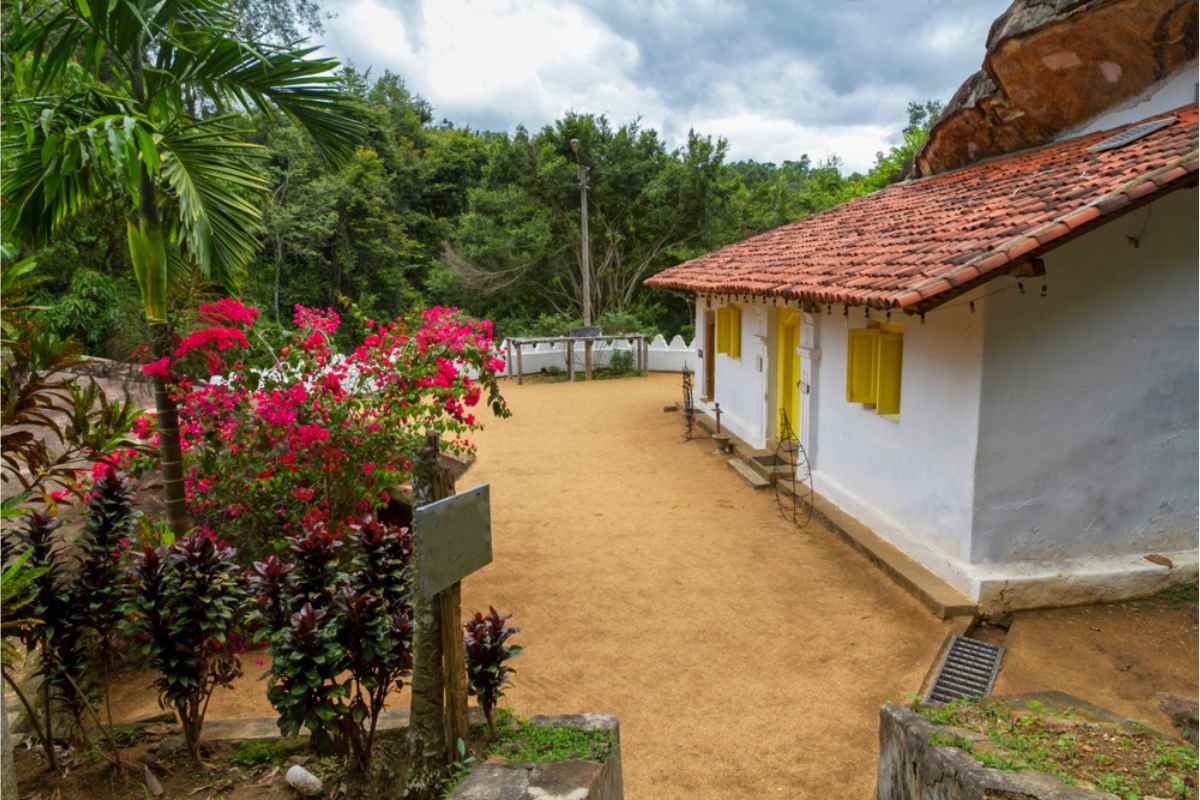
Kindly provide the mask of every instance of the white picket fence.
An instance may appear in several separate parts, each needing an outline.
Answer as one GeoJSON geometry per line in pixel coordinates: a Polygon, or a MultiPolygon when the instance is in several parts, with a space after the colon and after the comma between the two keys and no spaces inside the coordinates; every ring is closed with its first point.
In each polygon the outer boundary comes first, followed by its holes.
{"type": "MultiPolygon", "coordinates": [[[[695,372],[700,366],[695,339],[689,346],[678,334],[668,343],[662,335],[656,335],[648,345],[648,367],[649,371],[680,372],[686,364],[695,372]]],[[[566,343],[546,343],[524,346],[522,353],[522,369],[525,375],[549,369],[567,370],[566,343]]],[[[622,351],[633,353],[633,345],[630,340],[614,339],[611,346],[606,342],[598,342],[593,345],[593,366],[606,368],[615,352],[622,351]]],[[[584,344],[579,342],[574,344],[575,350],[574,362],[577,369],[582,369],[584,354],[584,344]]],[[[508,349],[507,340],[499,344],[500,357],[507,359],[508,349]]],[[[508,365],[503,375],[516,375],[516,366],[515,362],[508,365]]]]}

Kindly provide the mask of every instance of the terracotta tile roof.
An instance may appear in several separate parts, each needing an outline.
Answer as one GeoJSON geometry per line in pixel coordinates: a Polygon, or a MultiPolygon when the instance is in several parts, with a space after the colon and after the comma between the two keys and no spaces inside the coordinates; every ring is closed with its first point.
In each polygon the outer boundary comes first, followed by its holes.
{"type": "Polygon", "coordinates": [[[1003,273],[1006,266],[1050,250],[1077,233],[1113,219],[1140,202],[1197,181],[1197,106],[1193,104],[1148,119],[1177,116],[1176,122],[1120,148],[1092,153],[1088,148],[1130,125],[1004,156],[953,171],[892,186],[805,219],[779,227],[663,271],[647,280],[646,285],[701,293],[774,295],[817,302],[915,310],[932,305],[1003,273]]]}

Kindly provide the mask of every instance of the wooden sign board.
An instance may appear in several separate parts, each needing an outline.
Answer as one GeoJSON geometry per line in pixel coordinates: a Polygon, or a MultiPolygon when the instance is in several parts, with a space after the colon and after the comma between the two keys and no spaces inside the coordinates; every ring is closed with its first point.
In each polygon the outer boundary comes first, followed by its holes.
{"type": "Polygon", "coordinates": [[[413,528],[415,534],[416,576],[416,590],[419,597],[428,598],[444,590],[492,561],[490,505],[490,486],[486,484],[414,509],[413,528]]]}

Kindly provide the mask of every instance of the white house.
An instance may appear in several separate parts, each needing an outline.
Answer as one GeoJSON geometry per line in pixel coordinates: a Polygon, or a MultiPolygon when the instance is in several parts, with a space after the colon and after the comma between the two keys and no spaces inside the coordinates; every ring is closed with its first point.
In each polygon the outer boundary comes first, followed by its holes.
{"type": "Polygon", "coordinates": [[[1197,134],[1194,62],[1129,101],[1103,110],[1094,120],[1045,144],[899,184],[668,269],[646,283],[694,294],[703,370],[697,377],[702,409],[711,414],[719,402],[723,425],[753,447],[767,448],[790,428],[807,450],[816,491],[985,608],[1022,608],[1134,596],[1196,575],[1198,498],[1197,134]],[[1144,558],[1148,554],[1167,556],[1174,568],[1144,558]]]}

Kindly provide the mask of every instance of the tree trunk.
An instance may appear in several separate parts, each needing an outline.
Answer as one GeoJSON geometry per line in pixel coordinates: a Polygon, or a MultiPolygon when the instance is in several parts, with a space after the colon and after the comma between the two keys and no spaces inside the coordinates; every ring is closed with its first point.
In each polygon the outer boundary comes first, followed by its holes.
{"type": "Polygon", "coordinates": [[[7,705],[0,696],[0,734],[3,738],[2,766],[0,764],[0,796],[6,797],[17,798],[18,794],[13,745],[9,730],[7,715],[7,705]]]}
{"type": "MultiPolygon", "coordinates": [[[[168,524],[177,536],[185,534],[192,525],[186,506],[183,478],[182,449],[180,440],[178,413],[176,405],[163,378],[157,376],[154,380],[154,391],[160,438],[160,458],[168,524]]],[[[164,322],[151,324],[155,355],[160,357],[171,355],[171,333],[169,325],[164,322]]]]}

